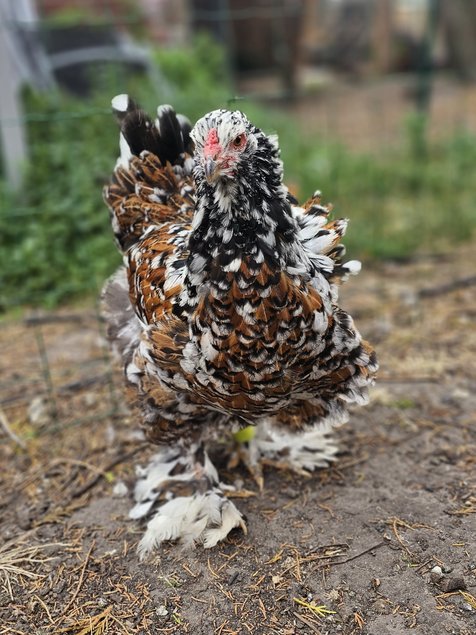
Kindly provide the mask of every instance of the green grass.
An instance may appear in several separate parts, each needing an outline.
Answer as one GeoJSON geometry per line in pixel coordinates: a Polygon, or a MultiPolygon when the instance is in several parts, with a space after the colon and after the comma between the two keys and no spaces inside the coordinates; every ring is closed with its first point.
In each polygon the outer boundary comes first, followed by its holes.
{"type": "Polygon", "coordinates": [[[207,111],[219,107],[241,108],[258,125],[267,131],[279,133],[287,182],[293,184],[303,199],[318,188],[323,191],[325,200],[334,202],[336,216],[346,216],[352,220],[346,241],[350,257],[379,258],[405,258],[418,251],[438,251],[456,248],[457,243],[473,235],[476,224],[476,178],[473,167],[476,161],[476,138],[461,133],[441,143],[427,146],[422,142],[422,121],[412,120],[401,127],[407,141],[398,152],[382,151],[379,156],[355,154],[336,144],[322,144],[318,138],[304,138],[293,121],[281,114],[245,101],[228,104],[230,94],[220,50],[201,39],[191,51],[162,51],[155,54],[165,81],[158,87],[142,78],[127,81],[110,70],[98,75],[95,95],[84,102],[61,94],[25,95],[31,158],[25,172],[24,188],[14,196],[0,179],[0,310],[22,305],[55,306],[98,291],[104,278],[121,262],[113,243],[107,210],[101,198],[102,185],[108,180],[117,155],[117,129],[109,110],[110,97],[119,92],[130,91],[152,114],[158,103],[169,102],[193,120],[207,111]]]}

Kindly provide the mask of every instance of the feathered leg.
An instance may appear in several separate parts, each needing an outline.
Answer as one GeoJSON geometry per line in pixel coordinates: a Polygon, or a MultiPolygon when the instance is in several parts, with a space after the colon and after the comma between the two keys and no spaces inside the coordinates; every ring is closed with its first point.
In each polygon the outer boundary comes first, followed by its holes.
{"type": "Polygon", "coordinates": [[[246,467],[261,490],[264,484],[262,472],[263,466],[270,466],[304,476],[308,476],[316,469],[326,467],[336,459],[338,448],[333,440],[329,426],[319,426],[299,432],[291,430],[287,431],[275,426],[272,418],[264,418],[250,432],[241,439],[235,436],[236,447],[231,456],[230,465],[235,465],[241,461],[246,467]]]}
{"type": "Polygon", "coordinates": [[[265,419],[258,426],[257,433],[250,443],[253,454],[260,456],[263,464],[270,464],[280,469],[286,469],[301,475],[308,475],[316,469],[326,467],[335,460],[338,449],[327,426],[318,426],[300,432],[288,431],[275,427],[270,419],[265,419]]]}
{"type": "Polygon", "coordinates": [[[200,442],[182,442],[170,447],[164,447],[154,455],[147,466],[137,470],[139,478],[136,484],[134,496],[136,503],[129,515],[133,519],[143,518],[148,520],[146,532],[139,544],[138,549],[141,559],[164,541],[177,541],[185,545],[201,544],[207,548],[212,547],[225,538],[234,527],[241,527],[246,533],[246,526],[242,515],[231,501],[225,496],[224,491],[234,489],[221,483],[217,472],[200,442]]]}

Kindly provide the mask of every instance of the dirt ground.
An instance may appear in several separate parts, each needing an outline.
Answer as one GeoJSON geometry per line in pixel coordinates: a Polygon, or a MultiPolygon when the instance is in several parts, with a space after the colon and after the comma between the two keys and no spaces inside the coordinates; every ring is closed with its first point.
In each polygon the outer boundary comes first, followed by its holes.
{"type": "Polygon", "coordinates": [[[299,635],[396,635],[402,633],[471,635],[476,632],[476,321],[475,272],[468,268],[476,250],[474,243],[446,256],[421,257],[408,264],[368,264],[362,274],[348,283],[342,294],[342,304],[353,313],[361,332],[376,346],[382,367],[369,406],[354,412],[349,424],[335,432],[342,452],[336,464],[307,479],[270,469],[266,473],[265,490],[261,496],[244,469],[228,474],[221,447],[213,451],[225,482],[242,481],[242,489],[251,493],[234,501],[247,516],[248,536],[236,530],[217,549],[182,552],[171,544],[142,564],[134,551],[142,531],[138,523],[127,518],[135,465],[144,464],[153,452],[137,435],[136,426],[122,405],[120,371],[112,372],[94,307],[80,307],[0,327],[1,457],[0,634],[87,634],[299,635]]]}

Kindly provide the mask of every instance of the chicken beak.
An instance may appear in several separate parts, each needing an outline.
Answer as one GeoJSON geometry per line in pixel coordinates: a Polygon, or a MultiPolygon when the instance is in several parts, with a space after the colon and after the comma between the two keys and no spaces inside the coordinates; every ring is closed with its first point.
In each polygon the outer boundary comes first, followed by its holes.
{"type": "Polygon", "coordinates": [[[211,158],[207,158],[204,167],[204,171],[206,180],[210,184],[214,183],[218,179],[219,173],[219,168],[217,162],[211,158]]]}

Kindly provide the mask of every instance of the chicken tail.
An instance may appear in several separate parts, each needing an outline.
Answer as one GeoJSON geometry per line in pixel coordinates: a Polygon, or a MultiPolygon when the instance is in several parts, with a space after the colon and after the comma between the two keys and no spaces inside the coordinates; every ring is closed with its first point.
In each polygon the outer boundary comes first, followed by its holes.
{"type": "Polygon", "coordinates": [[[173,166],[184,152],[190,152],[190,137],[191,125],[188,119],[182,115],[177,115],[172,107],[168,105],[160,105],[157,110],[157,117],[154,122],[145,111],[127,94],[121,94],[112,99],[112,109],[120,125],[120,141],[121,155],[119,161],[122,166],[127,167],[131,156],[139,156],[145,150],[157,156],[163,166],[169,161],[173,166]]]}
{"type": "Polygon", "coordinates": [[[120,127],[120,155],[117,161],[111,183],[104,190],[104,199],[110,210],[113,229],[118,247],[124,253],[141,238],[153,226],[159,227],[165,223],[180,221],[180,213],[187,218],[194,205],[193,192],[190,182],[193,165],[191,155],[190,123],[184,116],[176,114],[171,106],[163,105],[158,108],[155,121],[126,94],[121,94],[112,99],[112,108],[120,127]]]}

